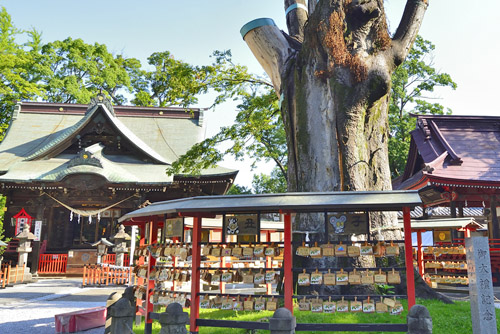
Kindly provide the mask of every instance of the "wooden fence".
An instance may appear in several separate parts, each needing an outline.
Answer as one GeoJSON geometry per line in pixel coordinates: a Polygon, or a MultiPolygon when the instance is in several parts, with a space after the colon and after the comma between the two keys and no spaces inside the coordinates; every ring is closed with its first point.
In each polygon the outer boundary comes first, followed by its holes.
{"type": "Polygon", "coordinates": [[[137,279],[135,275],[132,274],[132,268],[128,267],[114,267],[107,265],[99,266],[101,265],[85,265],[83,272],[83,280],[82,285],[83,287],[90,286],[124,285],[128,285],[131,280],[135,285],[137,279]]]}
{"type": "Polygon", "coordinates": [[[43,274],[65,274],[67,265],[68,255],[66,254],[40,254],[39,261],[38,269],[38,273],[43,274]]]}
{"type": "Polygon", "coordinates": [[[0,272],[0,284],[1,288],[5,288],[7,286],[19,283],[23,283],[24,279],[25,265],[21,267],[20,267],[16,265],[15,267],[6,267],[1,271],[0,272]]]}
{"type": "MultiPolygon", "coordinates": [[[[68,254],[40,254],[39,258],[38,273],[41,274],[65,274],[66,272],[68,258],[68,254]]],[[[115,265],[116,261],[116,254],[108,254],[102,257],[102,264],[115,265]]],[[[129,254],[124,254],[124,263],[127,264],[129,263],[129,254]]]]}

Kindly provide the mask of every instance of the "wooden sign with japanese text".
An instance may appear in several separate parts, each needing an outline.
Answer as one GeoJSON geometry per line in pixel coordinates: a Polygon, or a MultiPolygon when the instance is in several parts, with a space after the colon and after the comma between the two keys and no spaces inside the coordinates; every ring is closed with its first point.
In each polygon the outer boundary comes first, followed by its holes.
{"type": "Polygon", "coordinates": [[[183,228],[184,230],[183,222],[183,218],[172,218],[170,219],[166,219],[165,222],[165,236],[168,237],[182,237],[183,235],[183,228]]]}
{"type": "Polygon", "coordinates": [[[368,233],[369,221],[368,216],[366,212],[354,213],[337,212],[337,213],[327,213],[328,234],[331,235],[365,234],[368,233]]]}
{"type": "Polygon", "coordinates": [[[229,214],[224,216],[224,228],[226,235],[257,235],[259,230],[259,219],[258,214],[237,214],[231,215],[229,214]]]}
{"type": "Polygon", "coordinates": [[[472,328],[474,334],[497,334],[495,306],[495,301],[492,278],[489,243],[487,237],[477,236],[473,236],[465,239],[466,257],[467,261],[469,284],[469,292],[471,311],[472,328]]]}

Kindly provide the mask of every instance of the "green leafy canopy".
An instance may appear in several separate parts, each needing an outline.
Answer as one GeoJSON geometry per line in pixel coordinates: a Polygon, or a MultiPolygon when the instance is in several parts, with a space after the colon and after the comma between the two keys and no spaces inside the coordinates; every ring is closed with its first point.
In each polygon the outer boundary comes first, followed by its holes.
{"type": "Polygon", "coordinates": [[[429,41],[418,36],[405,62],[396,69],[392,76],[392,84],[389,111],[390,136],[389,143],[389,157],[391,172],[393,178],[402,174],[406,164],[410,143],[410,132],[415,128],[415,123],[410,114],[451,114],[451,109],[445,109],[440,103],[430,102],[435,99],[432,95],[436,87],[448,87],[455,90],[457,86],[448,73],[441,73],[433,67],[433,53],[436,47],[429,41]]]}

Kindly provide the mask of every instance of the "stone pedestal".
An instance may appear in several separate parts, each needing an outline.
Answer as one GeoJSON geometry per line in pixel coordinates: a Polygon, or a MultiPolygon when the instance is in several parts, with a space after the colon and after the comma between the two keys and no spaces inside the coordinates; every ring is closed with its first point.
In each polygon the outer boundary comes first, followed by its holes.
{"type": "Polygon", "coordinates": [[[269,320],[269,324],[270,334],[295,334],[296,318],[292,314],[287,308],[278,308],[269,320]]]}
{"type": "Polygon", "coordinates": [[[492,279],[492,275],[489,248],[488,238],[483,236],[473,236],[465,239],[469,284],[469,290],[471,309],[472,326],[474,334],[496,334],[497,332],[492,279]]]}
{"type": "Polygon", "coordinates": [[[111,318],[111,324],[110,329],[108,333],[115,334],[120,334],[133,333],[133,322],[135,314],[135,305],[133,293],[133,287],[128,287],[122,295],[122,297],[109,307],[109,314],[111,318]]]}
{"type": "Polygon", "coordinates": [[[106,334],[111,333],[111,323],[112,321],[110,308],[113,305],[121,298],[121,294],[117,292],[113,292],[108,298],[106,302],[107,311],[106,318],[105,329],[104,333],[106,334]]]}
{"type": "Polygon", "coordinates": [[[186,327],[189,323],[189,317],[188,313],[184,312],[182,306],[178,303],[170,303],[167,307],[165,312],[159,315],[159,321],[161,325],[161,329],[160,334],[187,334],[187,330],[186,327]]]}
{"type": "Polygon", "coordinates": [[[407,316],[408,328],[408,334],[432,334],[432,330],[433,326],[432,323],[432,319],[428,310],[425,306],[416,304],[410,310],[407,316]]]}
{"type": "Polygon", "coordinates": [[[124,266],[124,256],[125,252],[116,252],[116,258],[115,265],[120,267],[124,266]]]}

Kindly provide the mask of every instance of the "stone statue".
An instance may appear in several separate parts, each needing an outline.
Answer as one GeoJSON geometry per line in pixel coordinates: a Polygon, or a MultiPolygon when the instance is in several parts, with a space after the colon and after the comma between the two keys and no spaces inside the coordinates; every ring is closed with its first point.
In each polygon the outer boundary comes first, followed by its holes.
{"type": "Polygon", "coordinates": [[[136,311],[134,293],[133,295],[134,287],[129,287],[125,289],[125,290],[121,298],[109,307],[109,312],[112,320],[110,334],[133,334],[133,322],[136,311]]]}

